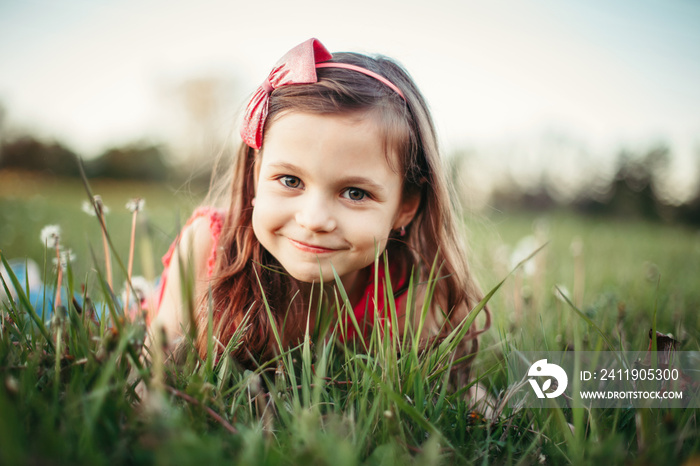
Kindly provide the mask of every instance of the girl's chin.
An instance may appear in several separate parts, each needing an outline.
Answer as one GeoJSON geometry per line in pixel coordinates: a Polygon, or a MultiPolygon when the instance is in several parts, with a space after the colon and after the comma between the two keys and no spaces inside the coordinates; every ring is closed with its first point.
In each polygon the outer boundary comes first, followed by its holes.
{"type": "MultiPolygon", "coordinates": [[[[300,283],[309,284],[318,284],[322,282],[327,285],[336,283],[334,271],[331,267],[327,269],[325,267],[321,270],[317,269],[313,270],[300,268],[294,269],[286,269],[288,274],[300,283]]],[[[341,269],[335,271],[343,285],[346,291],[350,290],[354,285],[360,271],[352,271],[348,272],[341,269]]]]}
{"type": "MultiPolygon", "coordinates": [[[[330,283],[335,282],[335,277],[333,268],[327,264],[323,264],[323,267],[314,267],[309,264],[300,267],[298,263],[295,267],[285,267],[286,272],[293,277],[297,281],[305,283],[330,283]]],[[[336,270],[336,272],[342,279],[345,278],[342,270],[336,270]]]]}
{"type": "MultiPolygon", "coordinates": [[[[318,273],[313,274],[307,273],[296,273],[287,271],[296,280],[300,282],[307,283],[321,283],[321,274],[317,272],[318,273]]],[[[326,283],[333,282],[335,279],[331,270],[328,274],[323,273],[323,282],[326,283]]]]}

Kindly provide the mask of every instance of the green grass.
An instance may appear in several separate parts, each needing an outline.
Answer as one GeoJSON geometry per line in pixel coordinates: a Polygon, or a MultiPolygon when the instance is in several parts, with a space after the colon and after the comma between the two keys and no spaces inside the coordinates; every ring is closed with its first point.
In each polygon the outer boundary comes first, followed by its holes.
{"type": "MultiPolygon", "coordinates": [[[[459,394],[446,390],[450,344],[420,356],[401,342],[372,336],[369,351],[358,352],[313,336],[260,371],[244,371],[228,358],[202,362],[191,349],[180,364],[139,364],[145,330],[143,323],[122,321],[118,304],[105,294],[100,235],[96,220],[80,212],[80,204],[86,197],[78,182],[37,181],[35,187],[0,188],[0,230],[14,229],[13,235],[0,234],[2,258],[31,257],[43,264],[45,254],[38,238],[44,224],[60,223],[64,232],[63,243],[79,255],[63,285],[80,293],[82,283],[94,302],[112,304],[114,316],[93,320],[87,309],[80,313],[70,305],[47,325],[32,316],[33,308],[22,300],[1,305],[0,374],[0,464],[187,464],[191,463],[276,464],[596,464],[681,464],[700,455],[697,410],[569,410],[505,409],[492,421],[479,417],[459,394]],[[137,373],[153,387],[144,403],[137,403],[137,373]],[[577,427],[572,435],[567,422],[577,427]]],[[[495,399],[500,400],[508,388],[502,355],[509,350],[597,349],[603,337],[552,292],[555,285],[565,286],[586,316],[599,327],[608,339],[628,350],[646,349],[655,309],[657,330],[680,338],[683,350],[698,350],[700,237],[697,231],[636,221],[608,221],[559,212],[540,216],[521,213],[494,213],[487,219],[467,218],[476,272],[488,292],[510,272],[509,253],[522,237],[532,234],[547,245],[533,260],[539,265],[530,276],[519,272],[508,278],[489,303],[494,316],[494,327],[483,336],[474,371],[495,399]],[[581,253],[574,258],[570,243],[580,237],[581,253]]],[[[91,184],[113,210],[107,219],[117,252],[126,264],[131,217],[122,206],[131,197],[146,197],[150,228],[139,227],[138,238],[150,237],[151,253],[142,255],[144,242],[137,243],[138,271],[146,269],[163,253],[177,231],[178,211],[187,212],[195,202],[162,186],[91,184]]],[[[339,294],[329,312],[339,312],[345,298],[339,294]]],[[[45,283],[56,279],[48,264],[45,283]]]]}
{"type": "MultiPolygon", "coordinates": [[[[529,213],[498,213],[485,220],[472,219],[468,221],[472,246],[477,260],[477,274],[487,286],[509,271],[501,258],[503,245],[512,250],[521,238],[529,235],[536,236],[535,244],[548,244],[533,260],[538,266],[531,276],[521,277],[522,314],[527,322],[535,322],[538,329],[528,329],[528,339],[534,333],[543,339],[539,318],[547,324],[557,321],[557,333],[546,327],[547,338],[561,336],[570,341],[573,316],[553,292],[554,285],[567,287],[573,296],[575,290],[576,261],[572,252],[572,243],[578,241],[581,245],[580,261],[582,282],[580,307],[601,326],[612,333],[619,320],[625,335],[628,350],[646,349],[654,309],[658,308],[658,331],[672,334],[683,343],[683,350],[697,351],[700,334],[700,315],[696,311],[700,306],[700,289],[697,285],[700,274],[700,231],[681,226],[660,224],[634,220],[595,218],[578,216],[569,212],[563,211],[536,215],[529,213]]],[[[514,324],[514,299],[517,279],[510,282],[492,303],[498,320],[505,325],[514,324]]]]}

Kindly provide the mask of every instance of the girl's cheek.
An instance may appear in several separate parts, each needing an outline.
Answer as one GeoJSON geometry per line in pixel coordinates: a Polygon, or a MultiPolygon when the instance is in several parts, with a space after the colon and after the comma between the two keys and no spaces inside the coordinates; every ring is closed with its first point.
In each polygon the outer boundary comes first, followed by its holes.
{"type": "Polygon", "coordinates": [[[255,203],[253,207],[252,224],[255,234],[259,237],[266,229],[273,228],[275,223],[279,221],[282,216],[283,209],[281,203],[274,196],[270,196],[269,193],[259,191],[258,195],[256,196],[255,203]]]}
{"type": "Polygon", "coordinates": [[[270,210],[269,206],[270,204],[269,200],[265,194],[260,193],[256,197],[255,204],[253,208],[252,219],[252,225],[256,236],[260,237],[260,234],[270,219],[270,210]]]}
{"type": "Polygon", "coordinates": [[[258,230],[259,226],[258,216],[259,210],[258,204],[260,204],[256,196],[256,200],[254,208],[253,206],[253,211],[251,220],[253,231],[256,237],[259,239],[259,234],[258,230]]]}

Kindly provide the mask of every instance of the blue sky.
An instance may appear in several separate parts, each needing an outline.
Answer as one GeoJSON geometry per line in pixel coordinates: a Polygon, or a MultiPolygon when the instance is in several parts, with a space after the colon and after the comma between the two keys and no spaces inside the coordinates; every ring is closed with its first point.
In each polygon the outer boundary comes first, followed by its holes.
{"type": "Polygon", "coordinates": [[[282,53],[309,37],[318,37],[331,51],[346,50],[381,53],[394,57],[407,67],[430,102],[443,145],[449,149],[465,146],[483,147],[536,139],[543,133],[556,131],[584,141],[609,160],[619,145],[645,145],[661,139],[672,143],[680,167],[688,167],[700,139],[700,2],[689,0],[605,0],[399,1],[358,0],[352,3],[323,0],[247,2],[214,0],[188,1],[141,0],[65,1],[0,0],[0,98],[11,126],[27,128],[61,139],[89,156],[109,146],[144,137],[169,138],[177,133],[164,101],[163,84],[200,76],[229,76],[237,83],[219,123],[232,126],[246,94],[252,91],[282,53]]]}

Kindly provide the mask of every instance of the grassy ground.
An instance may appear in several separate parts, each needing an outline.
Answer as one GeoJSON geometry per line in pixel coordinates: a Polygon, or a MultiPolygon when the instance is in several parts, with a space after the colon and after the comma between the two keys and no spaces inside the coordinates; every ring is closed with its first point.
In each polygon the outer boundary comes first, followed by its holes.
{"type": "MultiPolygon", "coordinates": [[[[554,285],[565,288],[574,302],[602,327],[612,331],[619,319],[628,350],[646,349],[654,309],[657,309],[658,330],[673,334],[684,343],[684,350],[698,350],[700,315],[695,311],[700,305],[700,289],[697,285],[700,274],[700,231],[680,226],[665,225],[637,220],[589,218],[567,212],[541,213],[495,213],[485,220],[468,220],[478,272],[487,288],[506,275],[512,265],[513,254],[519,243],[528,244],[528,236],[534,246],[545,244],[545,248],[531,261],[533,266],[516,275],[492,301],[499,323],[515,324],[521,315],[523,321],[544,320],[557,322],[558,332],[546,336],[570,339],[572,315],[555,296],[554,285]],[[517,297],[523,302],[518,306],[517,297]]],[[[535,247],[525,248],[528,253],[535,247]]]]}
{"type": "MultiPolygon", "coordinates": [[[[65,464],[234,462],[238,464],[450,464],[454,463],[509,464],[681,463],[700,460],[700,439],[696,410],[637,410],[505,409],[492,421],[480,417],[461,396],[445,391],[446,347],[421,358],[406,348],[397,359],[395,342],[376,343],[364,356],[331,344],[304,345],[279,360],[280,371],[242,371],[227,359],[199,361],[192,351],[184,364],[137,367],[144,326],[105,319],[97,323],[71,306],[47,326],[32,316],[31,306],[20,303],[4,306],[0,350],[0,464],[65,464]],[[132,374],[139,373],[153,386],[147,402],[137,405],[132,374]]],[[[615,343],[628,350],[646,349],[656,310],[656,329],[680,339],[683,351],[699,351],[700,306],[700,232],[678,227],[632,221],[583,218],[564,212],[541,214],[492,212],[487,218],[469,217],[466,222],[474,257],[474,269],[487,291],[507,275],[514,264],[545,242],[545,248],[505,282],[489,302],[495,322],[484,338],[474,368],[493,397],[499,401],[508,389],[502,359],[508,348],[523,350],[600,348],[602,337],[553,292],[556,284],[615,343]]],[[[44,224],[61,224],[64,244],[77,253],[67,285],[78,291],[87,279],[94,300],[107,302],[91,257],[91,246],[100,269],[103,264],[98,223],[79,210],[85,195],[80,183],[0,173],[0,249],[4,258],[31,257],[42,265],[46,257],[38,236],[44,224]]],[[[138,226],[136,273],[156,274],[156,264],[198,197],[163,186],[91,182],[113,212],[106,219],[118,254],[125,260],[129,245],[130,215],[122,206],[132,197],[146,197],[148,221],[138,226]]],[[[116,304],[111,311],[115,317],[121,312],[116,304]]],[[[47,264],[49,284],[54,275],[47,264]]]]}

